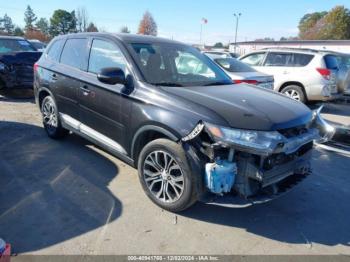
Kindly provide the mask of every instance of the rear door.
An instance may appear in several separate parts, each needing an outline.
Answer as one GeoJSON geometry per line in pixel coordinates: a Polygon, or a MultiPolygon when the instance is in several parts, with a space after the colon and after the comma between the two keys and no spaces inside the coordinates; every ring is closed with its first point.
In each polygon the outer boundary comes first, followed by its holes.
{"type": "Polygon", "coordinates": [[[277,90],[285,83],[291,81],[301,81],[303,76],[307,75],[309,73],[306,65],[310,63],[314,56],[307,54],[301,54],[289,52],[269,52],[264,62],[264,68],[263,72],[274,76],[275,82],[275,90],[277,90]]]}
{"type": "Polygon", "coordinates": [[[84,71],[87,67],[88,53],[88,38],[68,38],[65,43],[60,58],[60,63],[55,65],[52,71],[51,80],[55,94],[59,111],[79,121],[79,110],[77,98],[77,93],[80,86],[80,79],[84,71]]]}
{"type": "Polygon", "coordinates": [[[121,145],[122,149],[126,148],[125,142],[126,132],[126,127],[130,119],[131,103],[130,99],[123,93],[124,85],[119,84],[113,85],[104,84],[98,80],[97,75],[103,68],[113,67],[117,67],[123,70],[126,76],[129,74],[126,61],[120,47],[113,41],[103,38],[92,38],[90,41],[90,52],[87,71],[84,75],[78,93],[78,98],[82,123],[96,131],[121,145]]]}

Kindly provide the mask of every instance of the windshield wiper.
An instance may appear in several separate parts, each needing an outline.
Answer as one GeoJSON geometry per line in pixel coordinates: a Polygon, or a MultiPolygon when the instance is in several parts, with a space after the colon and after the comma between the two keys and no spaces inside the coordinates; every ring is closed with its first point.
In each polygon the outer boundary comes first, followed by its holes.
{"type": "Polygon", "coordinates": [[[204,84],[204,86],[209,86],[224,85],[228,85],[232,83],[224,82],[210,82],[212,83],[204,84]]]}
{"type": "Polygon", "coordinates": [[[153,85],[158,86],[162,86],[177,87],[183,87],[183,85],[177,83],[169,82],[162,82],[158,83],[150,83],[153,85]]]}

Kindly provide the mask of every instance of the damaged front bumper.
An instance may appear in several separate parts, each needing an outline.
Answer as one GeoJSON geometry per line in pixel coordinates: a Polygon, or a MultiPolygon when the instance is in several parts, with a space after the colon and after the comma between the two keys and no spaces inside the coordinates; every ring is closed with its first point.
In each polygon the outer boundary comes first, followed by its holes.
{"type": "Polygon", "coordinates": [[[304,125],[289,129],[270,132],[235,130],[231,131],[205,123],[201,123],[187,136],[181,142],[190,144],[196,148],[200,155],[201,165],[206,167],[202,173],[205,183],[205,188],[201,198],[203,202],[225,206],[242,207],[269,201],[287,192],[312,173],[310,161],[314,141],[323,142],[331,139],[335,132],[334,128],[325,122],[320,115],[321,108],[313,112],[312,121],[304,125]],[[230,164],[234,164],[234,169],[227,171],[230,164]]]}

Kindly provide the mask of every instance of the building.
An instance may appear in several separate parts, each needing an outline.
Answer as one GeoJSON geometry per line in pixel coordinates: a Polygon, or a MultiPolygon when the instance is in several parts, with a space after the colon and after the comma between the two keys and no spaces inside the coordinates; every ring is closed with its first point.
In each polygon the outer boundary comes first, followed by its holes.
{"type": "MultiPolygon", "coordinates": [[[[288,40],[284,41],[259,41],[237,42],[236,53],[242,55],[258,50],[266,48],[277,47],[300,48],[307,48],[321,50],[328,50],[346,53],[350,54],[350,40],[288,40]]],[[[230,46],[230,51],[233,52],[234,50],[234,42],[230,46]]]]}

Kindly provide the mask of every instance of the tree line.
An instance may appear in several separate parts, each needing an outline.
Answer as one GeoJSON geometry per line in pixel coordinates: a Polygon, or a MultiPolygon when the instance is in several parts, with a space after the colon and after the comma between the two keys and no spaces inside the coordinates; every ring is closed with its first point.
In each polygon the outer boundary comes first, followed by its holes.
{"type": "Polygon", "coordinates": [[[337,6],[329,11],[317,12],[309,13],[303,16],[300,21],[299,26],[299,35],[300,39],[307,40],[343,40],[350,39],[350,10],[342,6],[337,6]]]}
{"type": "MultiPolygon", "coordinates": [[[[2,17],[0,17],[0,35],[7,35],[22,36],[31,39],[37,39],[44,42],[47,42],[54,37],[62,34],[84,32],[96,32],[101,31],[94,22],[90,20],[87,10],[83,6],[70,12],[66,10],[60,9],[54,11],[52,17],[49,19],[42,17],[38,18],[33,9],[28,5],[24,13],[24,22],[25,24],[23,28],[15,25],[12,20],[11,17],[6,14],[2,17]]],[[[141,19],[137,33],[156,36],[157,34],[157,25],[153,17],[150,12],[146,11],[141,19]]],[[[122,26],[119,31],[122,33],[129,33],[131,32],[127,26],[122,26]]]]}
{"type": "MultiPolygon", "coordinates": [[[[344,6],[336,6],[329,11],[314,12],[305,14],[300,20],[298,27],[299,31],[298,36],[294,37],[281,37],[280,41],[291,40],[350,40],[350,10],[344,6]]],[[[254,41],[274,41],[274,38],[265,37],[267,38],[257,39],[254,41]]]]}

